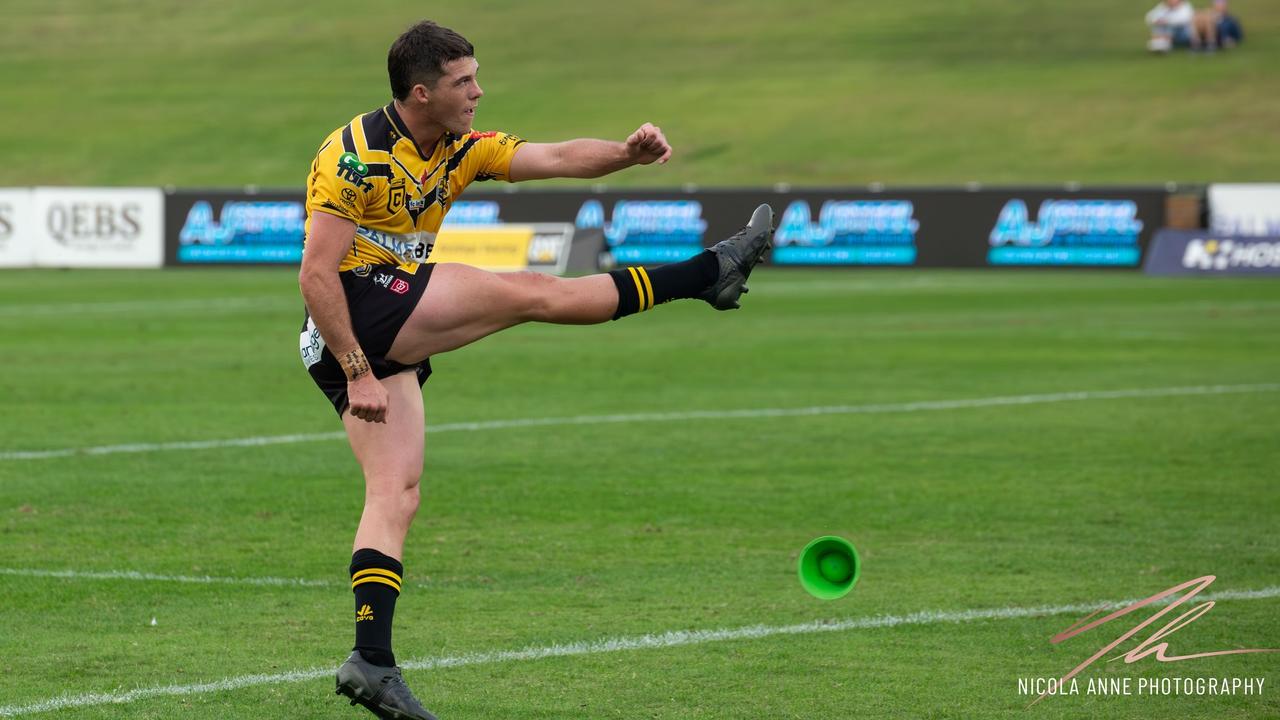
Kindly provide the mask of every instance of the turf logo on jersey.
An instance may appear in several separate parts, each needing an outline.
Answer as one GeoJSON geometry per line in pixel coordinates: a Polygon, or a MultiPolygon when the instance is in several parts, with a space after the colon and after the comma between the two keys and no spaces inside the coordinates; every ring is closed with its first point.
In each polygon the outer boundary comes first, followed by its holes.
{"type": "Polygon", "coordinates": [[[337,165],[337,174],[339,178],[359,187],[366,191],[372,190],[373,186],[363,178],[369,174],[369,168],[365,163],[361,162],[356,154],[351,152],[345,152],[339,158],[337,165]]]}
{"type": "Polygon", "coordinates": [[[407,293],[410,287],[408,283],[402,279],[398,278],[393,281],[390,287],[390,291],[399,295],[403,295],[407,293]]]}
{"type": "Polygon", "coordinates": [[[366,621],[370,621],[374,620],[374,616],[373,611],[370,605],[364,604],[356,614],[356,622],[366,621]]]}

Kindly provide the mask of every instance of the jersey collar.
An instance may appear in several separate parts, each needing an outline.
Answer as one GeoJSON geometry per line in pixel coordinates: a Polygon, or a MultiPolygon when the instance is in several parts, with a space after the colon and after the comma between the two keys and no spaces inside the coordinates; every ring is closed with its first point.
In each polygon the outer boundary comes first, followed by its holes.
{"type": "Polygon", "coordinates": [[[423,160],[429,160],[430,158],[422,153],[422,150],[396,109],[394,101],[383,108],[384,112],[397,132],[411,142],[415,150],[423,160]]]}

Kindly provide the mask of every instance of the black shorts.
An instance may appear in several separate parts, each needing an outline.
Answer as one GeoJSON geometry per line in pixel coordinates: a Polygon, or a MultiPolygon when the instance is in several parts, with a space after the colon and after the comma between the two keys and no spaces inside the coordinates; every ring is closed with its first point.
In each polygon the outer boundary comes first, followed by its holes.
{"type": "MultiPolygon", "coordinates": [[[[354,332],[375,376],[382,379],[415,367],[420,387],[432,372],[428,358],[415,366],[398,364],[386,357],[400,329],[410,316],[426,288],[434,267],[433,263],[417,266],[416,272],[410,273],[395,265],[368,265],[339,273],[347,301],[354,332]]],[[[300,351],[303,363],[318,387],[328,398],[340,416],[348,408],[347,379],[341,366],[325,344],[310,315],[306,312],[300,335],[300,351]]]]}

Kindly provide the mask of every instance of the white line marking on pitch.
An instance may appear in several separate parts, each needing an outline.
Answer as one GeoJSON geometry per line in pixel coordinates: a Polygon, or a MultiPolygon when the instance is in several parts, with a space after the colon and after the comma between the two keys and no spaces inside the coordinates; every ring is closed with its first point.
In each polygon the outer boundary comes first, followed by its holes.
{"type": "Polygon", "coordinates": [[[0,576],[5,576],[85,580],[117,580],[167,582],[198,584],[221,584],[273,586],[335,587],[340,585],[347,586],[349,582],[294,578],[266,577],[232,577],[171,575],[134,571],[90,571],[13,568],[0,568],[0,576]]]}
{"type": "MultiPolygon", "coordinates": [[[[161,574],[129,570],[88,571],[65,569],[57,570],[49,569],[0,567],[0,576],[76,580],[163,582],[210,585],[215,584],[281,587],[350,587],[350,580],[331,579],[333,580],[261,576],[213,576],[161,574]]],[[[468,578],[405,583],[406,587],[436,589],[447,585],[465,583],[468,578]]]]}
{"type": "MultiPolygon", "coordinates": [[[[1023,608],[1003,608],[954,611],[925,611],[899,616],[887,615],[781,626],[758,625],[731,629],[679,631],[528,648],[514,651],[495,651],[413,660],[401,664],[405,670],[429,670],[506,662],[589,655],[647,649],[660,649],[728,641],[758,639],[783,635],[796,635],[889,627],[1029,618],[1088,613],[1105,606],[1122,606],[1136,603],[1137,598],[1117,601],[1023,608]]],[[[0,717],[10,717],[80,707],[124,703],[169,696],[186,696],[226,691],[249,687],[308,681],[331,677],[336,667],[318,667],[280,673],[244,675],[204,683],[147,687],[122,692],[64,695],[24,705],[0,706],[0,717]]],[[[1259,590],[1229,591],[1203,596],[1204,600],[1261,599],[1280,597],[1280,585],[1259,590]]]]}
{"type": "MultiPolygon", "coordinates": [[[[683,421],[701,419],[740,419],[839,415],[900,413],[1055,403],[1075,401],[1273,392],[1280,391],[1280,383],[1198,386],[1072,392],[902,403],[704,411],[685,411],[531,418],[439,424],[427,426],[427,433],[459,432],[554,426],[683,421]]],[[[32,460],[114,454],[262,446],[346,439],[343,431],[211,440],[127,444],[63,449],[0,452],[0,460],[32,460]]]]}
{"type": "MultiPolygon", "coordinates": [[[[155,312],[164,314],[225,309],[254,309],[273,308],[272,303],[284,306],[285,297],[264,295],[257,296],[210,298],[188,298],[159,301],[151,300],[139,300],[93,303],[53,303],[7,306],[0,308],[0,317],[63,317],[104,314],[124,314],[138,312],[155,312]]],[[[295,304],[297,300],[289,300],[295,304]]]]}

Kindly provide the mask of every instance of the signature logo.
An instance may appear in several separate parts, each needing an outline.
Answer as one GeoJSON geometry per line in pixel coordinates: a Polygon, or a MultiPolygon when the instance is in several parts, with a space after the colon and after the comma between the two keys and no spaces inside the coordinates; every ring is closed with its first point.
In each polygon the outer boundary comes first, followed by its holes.
{"type": "MultiPolygon", "coordinates": [[[[1066,683],[1096,661],[1199,594],[1216,580],[1216,576],[1207,575],[1175,586],[1094,620],[1090,620],[1106,610],[1099,610],[1084,618],[1053,637],[1050,641],[1055,645],[1184,591],[1188,592],[1165,606],[1153,615],[1104,646],[1061,678],[1059,685],[1066,683]]],[[[1126,664],[1131,664],[1152,656],[1159,662],[1176,662],[1208,657],[1251,653],[1280,652],[1280,648],[1274,649],[1242,649],[1224,650],[1169,656],[1169,644],[1164,639],[1208,613],[1216,604],[1210,600],[1199,604],[1170,621],[1131,650],[1113,657],[1109,662],[1123,658],[1126,664]]],[[[1050,693],[1046,690],[1027,706],[1033,706],[1050,693]]]]}

